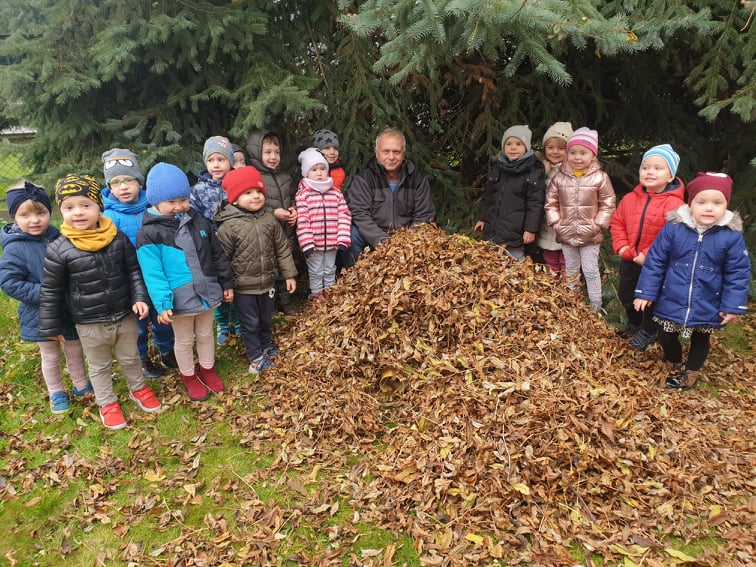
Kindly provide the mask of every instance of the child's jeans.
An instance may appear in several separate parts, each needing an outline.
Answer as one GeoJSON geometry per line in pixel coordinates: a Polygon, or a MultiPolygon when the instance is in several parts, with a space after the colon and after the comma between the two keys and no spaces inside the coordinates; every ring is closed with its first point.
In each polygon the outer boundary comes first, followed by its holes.
{"type": "Polygon", "coordinates": [[[236,304],[237,312],[241,325],[241,333],[244,343],[246,356],[249,361],[256,360],[271,343],[272,335],[272,322],[275,305],[275,290],[270,290],[270,292],[261,294],[248,294],[234,293],[234,300],[236,304]]]}
{"type": "Polygon", "coordinates": [[[95,392],[96,403],[101,407],[119,401],[113,389],[113,381],[111,373],[113,352],[125,378],[129,390],[133,392],[146,386],[137,347],[137,324],[134,317],[126,316],[118,322],[110,323],[77,324],[76,328],[89,366],[90,380],[95,392]]]}
{"type": "Polygon", "coordinates": [[[74,386],[78,390],[83,390],[89,382],[86,373],[83,350],[80,340],[69,340],[61,341],[51,340],[37,342],[40,352],[42,372],[49,394],[66,390],[62,379],[61,360],[61,348],[66,361],[66,366],[74,386]]]}
{"type": "Polygon", "coordinates": [[[194,343],[196,338],[197,357],[200,365],[204,368],[214,368],[215,343],[214,330],[214,308],[199,313],[174,315],[173,326],[175,340],[174,347],[174,353],[180,373],[187,376],[194,375],[195,370],[194,361],[194,343]]]}
{"type": "Polygon", "coordinates": [[[324,251],[320,250],[315,250],[306,260],[308,271],[310,291],[313,295],[318,294],[324,290],[334,286],[336,279],[336,262],[337,250],[331,250],[324,251]]]}
{"type": "Polygon", "coordinates": [[[145,359],[148,355],[148,341],[149,337],[150,323],[152,324],[152,338],[161,355],[165,355],[173,351],[174,341],[173,330],[170,324],[160,324],[157,319],[157,314],[154,308],[150,307],[149,314],[147,318],[140,320],[136,314],[138,333],[137,343],[140,358],[145,359]]]}

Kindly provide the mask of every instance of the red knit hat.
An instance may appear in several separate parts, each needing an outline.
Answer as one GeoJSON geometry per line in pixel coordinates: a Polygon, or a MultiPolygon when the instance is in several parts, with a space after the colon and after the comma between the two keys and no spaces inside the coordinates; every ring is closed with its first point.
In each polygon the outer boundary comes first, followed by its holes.
{"type": "Polygon", "coordinates": [[[687,184],[688,202],[690,204],[698,193],[707,190],[713,190],[720,191],[724,196],[728,205],[731,199],[733,181],[731,177],[725,173],[713,172],[698,172],[697,177],[687,184]]]}
{"type": "Polygon", "coordinates": [[[226,192],[228,202],[233,204],[237,200],[240,195],[249,190],[254,189],[259,191],[265,194],[265,185],[260,173],[257,169],[251,166],[245,166],[240,168],[231,170],[227,173],[222,182],[222,187],[226,192]]]}

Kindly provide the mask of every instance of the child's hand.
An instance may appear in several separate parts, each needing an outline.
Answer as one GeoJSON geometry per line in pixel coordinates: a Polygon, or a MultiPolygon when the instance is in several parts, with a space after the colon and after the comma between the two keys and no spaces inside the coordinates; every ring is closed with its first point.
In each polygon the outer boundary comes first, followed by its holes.
{"type": "Polygon", "coordinates": [[[730,314],[722,312],[718,313],[722,318],[721,325],[723,326],[737,319],[739,316],[734,314],[730,314]]]}
{"type": "Polygon", "coordinates": [[[527,245],[533,243],[535,240],[535,236],[537,236],[533,233],[528,231],[524,231],[523,236],[523,243],[527,245]]]}
{"type": "Polygon", "coordinates": [[[651,300],[636,298],[633,302],[634,309],[637,311],[643,311],[649,306],[653,303],[652,302],[651,300]]]}
{"type": "Polygon", "coordinates": [[[224,302],[232,302],[234,298],[234,293],[233,289],[226,289],[228,290],[223,290],[223,298],[224,302]]]}
{"type": "Polygon", "coordinates": [[[286,287],[288,292],[291,294],[295,293],[296,289],[296,282],[295,278],[289,278],[285,280],[286,287]]]}
{"type": "Polygon", "coordinates": [[[297,210],[295,208],[291,207],[288,210],[289,214],[289,218],[288,222],[292,227],[296,224],[298,216],[297,210]]]}
{"type": "Polygon", "coordinates": [[[158,314],[157,321],[162,324],[171,324],[173,321],[172,316],[173,314],[171,309],[168,309],[158,314]]]}
{"type": "Polygon", "coordinates": [[[485,224],[483,221],[477,221],[475,225],[474,226],[473,230],[477,232],[481,232],[484,230],[485,224]]]}
{"type": "Polygon", "coordinates": [[[273,214],[276,219],[280,221],[287,222],[288,222],[289,218],[289,211],[286,209],[280,208],[278,208],[273,210],[273,214]]]}
{"type": "Polygon", "coordinates": [[[149,306],[144,302],[136,302],[132,307],[132,311],[136,314],[138,314],[140,320],[144,320],[149,314],[149,306]]]}
{"type": "Polygon", "coordinates": [[[642,266],[643,265],[645,261],[646,255],[641,252],[633,259],[633,262],[637,264],[642,266]]]}
{"type": "Polygon", "coordinates": [[[61,342],[65,340],[63,335],[56,335],[48,337],[51,340],[61,341],[61,342]]]}

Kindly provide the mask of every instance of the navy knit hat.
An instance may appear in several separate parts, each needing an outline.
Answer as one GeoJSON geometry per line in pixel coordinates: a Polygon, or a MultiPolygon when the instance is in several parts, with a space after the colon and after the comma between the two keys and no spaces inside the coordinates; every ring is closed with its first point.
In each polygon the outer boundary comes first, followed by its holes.
{"type": "Polygon", "coordinates": [[[107,185],[113,177],[124,175],[130,176],[136,178],[141,186],[144,186],[145,180],[138,163],[136,155],[128,149],[114,148],[103,153],[102,156],[104,176],[107,185]]]}
{"type": "Polygon", "coordinates": [[[317,149],[321,150],[328,147],[334,147],[339,150],[339,140],[337,135],[332,131],[325,129],[317,130],[312,138],[311,146],[317,149]]]}
{"type": "Polygon", "coordinates": [[[190,198],[191,190],[187,176],[180,168],[172,164],[161,162],[153,166],[148,173],[146,181],[146,193],[147,201],[153,206],[168,200],[190,198]]]}
{"type": "Polygon", "coordinates": [[[52,212],[52,206],[49,197],[44,189],[26,181],[22,187],[13,188],[7,191],[6,200],[9,215],[12,220],[21,205],[28,200],[42,204],[48,211],[52,212]]]}

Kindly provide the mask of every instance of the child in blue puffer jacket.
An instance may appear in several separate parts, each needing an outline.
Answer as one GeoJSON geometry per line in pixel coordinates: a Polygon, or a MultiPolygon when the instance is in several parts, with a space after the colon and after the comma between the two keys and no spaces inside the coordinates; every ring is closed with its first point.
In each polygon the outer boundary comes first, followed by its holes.
{"type": "Polygon", "coordinates": [[[83,349],[72,323],[64,331],[64,341],[56,341],[39,335],[39,309],[41,284],[47,243],[57,238],[61,232],[50,223],[51,213],[51,202],[45,190],[27,181],[19,187],[10,188],[6,197],[9,213],[14,222],[4,225],[0,233],[0,243],[4,249],[0,261],[0,288],[7,294],[20,302],[18,312],[22,340],[37,343],[40,353],[42,374],[48,390],[51,412],[55,414],[66,413],[70,408],[69,399],[62,380],[61,361],[61,349],[65,357],[67,368],[72,380],[74,397],[79,398],[95,393],[86,375],[83,349]]]}
{"type": "Polygon", "coordinates": [[[709,354],[711,334],[746,312],[751,266],[742,231],[742,222],[738,214],[727,209],[732,193],[732,180],[726,173],[699,173],[688,186],[688,203],[669,213],[667,223],[654,241],[645,260],[635,292],[634,309],[642,311],[655,302],[654,321],[659,324],[658,340],[663,349],[665,363],[674,370],[666,380],[666,388],[685,390],[695,387],[701,369],[709,354]],[[679,335],[690,338],[690,349],[684,366],[679,335]]]}

